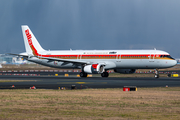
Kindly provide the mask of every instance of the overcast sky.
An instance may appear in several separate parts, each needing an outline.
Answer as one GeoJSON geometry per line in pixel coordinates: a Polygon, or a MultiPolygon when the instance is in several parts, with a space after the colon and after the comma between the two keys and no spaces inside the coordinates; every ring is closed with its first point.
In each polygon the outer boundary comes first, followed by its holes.
{"type": "Polygon", "coordinates": [[[176,58],[180,58],[180,0],[0,0],[0,53],[16,53],[25,52],[25,50],[21,28],[21,25],[28,25],[36,37],[43,48],[47,50],[52,50],[83,49],[98,49],[148,49],[154,49],[154,48],[166,51],[176,58]]]}

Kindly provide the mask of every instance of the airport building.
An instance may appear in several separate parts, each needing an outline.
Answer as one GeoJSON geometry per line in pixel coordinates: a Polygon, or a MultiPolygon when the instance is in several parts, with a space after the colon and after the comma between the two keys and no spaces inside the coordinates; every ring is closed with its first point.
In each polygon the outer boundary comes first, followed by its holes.
{"type": "Polygon", "coordinates": [[[12,56],[8,56],[3,54],[0,54],[0,63],[3,64],[12,64],[12,61],[13,57],[12,56]]]}
{"type": "Polygon", "coordinates": [[[27,61],[22,59],[22,58],[16,56],[12,56],[3,54],[0,54],[0,64],[27,64],[31,63],[27,61]]]}

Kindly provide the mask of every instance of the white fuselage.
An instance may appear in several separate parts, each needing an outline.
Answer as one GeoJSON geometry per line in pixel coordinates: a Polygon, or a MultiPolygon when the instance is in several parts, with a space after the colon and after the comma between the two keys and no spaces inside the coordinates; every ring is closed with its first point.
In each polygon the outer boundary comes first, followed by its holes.
{"type": "MultiPolygon", "coordinates": [[[[75,61],[84,61],[89,62],[89,64],[105,63],[105,69],[132,69],[146,69],[167,68],[176,65],[176,60],[165,57],[159,57],[162,55],[169,55],[168,53],[163,51],[157,50],[71,50],[67,51],[47,51],[39,52],[38,56],[46,57],[50,57],[64,59],[69,59],[75,61]]],[[[37,57],[32,57],[27,59],[30,61],[35,62],[37,62],[36,63],[52,67],[61,68],[78,68],[82,67],[77,64],[67,63],[55,61],[50,61],[46,59],[40,59],[37,57]]]]}

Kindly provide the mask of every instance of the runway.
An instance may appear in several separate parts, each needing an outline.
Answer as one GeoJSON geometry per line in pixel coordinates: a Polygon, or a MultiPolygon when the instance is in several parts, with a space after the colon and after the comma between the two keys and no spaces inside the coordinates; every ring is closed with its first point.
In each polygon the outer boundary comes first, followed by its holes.
{"type": "Polygon", "coordinates": [[[78,89],[93,88],[121,88],[125,86],[129,86],[146,87],[164,87],[167,85],[170,87],[179,87],[180,85],[180,78],[158,78],[160,79],[152,78],[116,78],[112,77],[107,78],[95,77],[84,78],[74,77],[69,77],[49,76],[19,76],[5,75],[1,75],[0,78],[0,89],[10,89],[12,85],[14,85],[16,89],[28,89],[33,86],[34,86],[38,89],[57,89],[60,87],[64,87],[68,89],[70,89],[72,85],[76,85],[77,90],[78,89]],[[11,81],[11,80],[15,80],[16,81],[11,81]],[[3,82],[6,81],[8,82],[3,82]]]}

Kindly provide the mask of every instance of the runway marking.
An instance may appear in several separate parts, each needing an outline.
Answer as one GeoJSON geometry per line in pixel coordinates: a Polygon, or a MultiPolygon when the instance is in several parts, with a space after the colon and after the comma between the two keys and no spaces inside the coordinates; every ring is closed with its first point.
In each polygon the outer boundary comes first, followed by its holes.
{"type": "Polygon", "coordinates": [[[0,80],[0,83],[9,82],[36,82],[41,80],[0,80]]]}
{"type": "Polygon", "coordinates": [[[107,84],[107,82],[59,82],[56,84],[107,84]]]}
{"type": "Polygon", "coordinates": [[[75,83],[81,84],[85,84],[87,82],[77,82],[75,83]]]}

